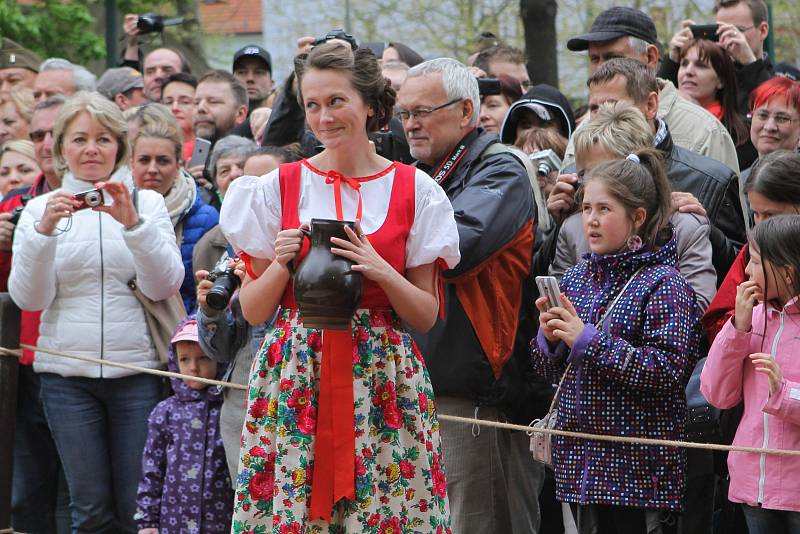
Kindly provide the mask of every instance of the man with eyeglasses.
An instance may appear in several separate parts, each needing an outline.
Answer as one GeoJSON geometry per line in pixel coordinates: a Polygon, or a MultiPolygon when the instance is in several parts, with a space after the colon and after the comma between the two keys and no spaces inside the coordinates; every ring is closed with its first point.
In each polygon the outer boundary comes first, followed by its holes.
{"type": "MultiPolygon", "coordinates": [[[[66,487],[59,487],[60,464],[55,446],[39,400],[39,379],[32,366],[33,356],[32,351],[24,350],[20,363],[14,455],[14,477],[12,491],[12,525],[17,532],[55,532],[56,500],[59,508],[70,499],[65,495],[66,487]]],[[[52,152],[53,142],[52,132],[58,115],[66,100],[63,95],[53,95],[36,105],[30,122],[29,135],[34,145],[35,157],[42,173],[33,184],[10,192],[0,204],[0,291],[7,291],[7,281],[11,266],[11,248],[15,227],[11,219],[16,209],[21,208],[28,199],[61,187],[61,175],[54,164],[52,152]]],[[[36,345],[38,339],[40,312],[22,311],[20,322],[20,343],[36,345]]]]}
{"type": "MultiPolygon", "coordinates": [[[[737,95],[737,108],[743,115],[748,112],[749,98],[752,91],[762,83],[774,75],[773,66],[764,50],[764,42],[769,34],[768,11],[765,0],[716,0],[715,5],[716,21],[718,25],[717,36],[719,46],[727,52],[736,65],[737,95]]],[[[660,77],[677,82],[681,49],[692,37],[690,26],[697,24],[692,20],[687,19],[681,22],[681,29],[670,39],[669,56],[663,61],[659,70],[660,77]]]]}
{"type": "MultiPolygon", "coordinates": [[[[534,376],[529,361],[529,336],[517,334],[517,330],[534,322],[526,314],[522,295],[531,265],[536,215],[528,173],[520,161],[493,135],[478,128],[479,93],[477,80],[465,66],[454,59],[438,58],[412,67],[397,97],[396,109],[417,166],[431,175],[444,190],[452,203],[459,232],[461,260],[456,269],[443,272],[443,315],[426,335],[414,335],[429,370],[439,413],[526,424],[545,413],[552,389],[534,376]]],[[[527,534],[539,531],[538,496],[544,476],[543,467],[533,461],[525,433],[440,421],[453,532],[527,534]]]]}

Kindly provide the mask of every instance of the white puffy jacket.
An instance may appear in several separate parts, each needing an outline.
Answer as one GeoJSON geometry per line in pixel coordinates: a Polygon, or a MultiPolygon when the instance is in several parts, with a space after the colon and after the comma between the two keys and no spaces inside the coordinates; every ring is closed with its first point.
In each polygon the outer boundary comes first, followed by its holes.
{"type": "MultiPolygon", "coordinates": [[[[129,232],[110,215],[88,209],[74,213],[70,230],[56,236],[42,235],[34,229],[34,223],[41,219],[50,193],[31,199],[21,215],[14,238],[12,267],[8,283],[10,295],[20,308],[28,310],[43,310],[38,345],[47,348],[150,368],[159,367],[159,360],[149,334],[143,308],[127,284],[135,276],[141,291],[152,300],[163,300],[177,293],[184,277],[184,269],[171,222],[161,194],[141,189],[138,194],[138,210],[143,223],[129,232]]],[[[34,365],[35,371],[94,378],[116,378],[135,374],[129,370],[72,360],[36,351],[34,365]]],[[[66,174],[61,190],[71,193],[92,189],[93,185],[66,174]]],[[[62,219],[57,226],[66,229],[69,219],[62,219]]]]}

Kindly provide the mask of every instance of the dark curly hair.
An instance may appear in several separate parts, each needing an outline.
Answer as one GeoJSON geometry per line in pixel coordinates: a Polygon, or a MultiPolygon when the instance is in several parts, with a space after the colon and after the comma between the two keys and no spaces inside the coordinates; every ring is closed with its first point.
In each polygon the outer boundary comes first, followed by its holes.
{"type": "Polygon", "coordinates": [[[360,48],[353,51],[350,47],[335,41],[330,41],[314,47],[309,53],[297,56],[295,60],[295,72],[297,79],[297,95],[300,106],[304,106],[301,88],[301,82],[305,73],[313,69],[324,70],[328,69],[346,72],[354,89],[360,94],[365,104],[374,110],[373,116],[367,118],[366,125],[367,133],[375,132],[386,126],[391,118],[396,98],[396,93],[389,80],[385,79],[375,56],[370,49],[360,48]]]}

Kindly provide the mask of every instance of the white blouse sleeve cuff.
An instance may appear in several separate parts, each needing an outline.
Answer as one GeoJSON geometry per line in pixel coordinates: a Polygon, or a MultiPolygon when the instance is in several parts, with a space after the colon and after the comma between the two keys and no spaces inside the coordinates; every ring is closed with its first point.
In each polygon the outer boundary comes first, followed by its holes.
{"type": "Polygon", "coordinates": [[[406,254],[406,267],[411,268],[436,262],[440,260],[444,262],[450,270],[460,262],[459,239],[458,232],[451,203],[442,189],[426,174],[421,171],[417,171],[416,180],[416,202],[415,219],[407,241],[406,254]]]}
{"type": "Polygon", "coordinates": [[[225,236],[236,252],[244,252],[252,257],[268,260],[275,259],[274,243],[281,226],[281,213],[280,190],[277,169],[271,173],[262,177],[242,176],[233,182],[226,193],[220,215],[220,225],[225,236]]]}

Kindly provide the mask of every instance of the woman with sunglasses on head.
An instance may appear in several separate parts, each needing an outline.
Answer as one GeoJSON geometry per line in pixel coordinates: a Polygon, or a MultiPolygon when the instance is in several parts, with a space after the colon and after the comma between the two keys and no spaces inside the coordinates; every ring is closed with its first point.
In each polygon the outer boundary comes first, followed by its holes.
{"type": "Polygon", "coordinates": [[[430,330],[437,317],[437,265],[443,263],[452,268],[460,259],[457,230],[451,205],[441,188],[425,173],[377,155],[367,135],[388,123],[396,97],[371,51],[328,41],[297,57],[295,67],[299,99],[309,127],[326,148],[307,160],[284,165],[263,177],[241,176],[228,189],[221,215],[222,230],[247,267],[239,299],[244,316],[253,326],[275,317],[252,367],[234,510],[233,532],[242,533],[261,528],[291,532],[400,532],[418,530],[450,532],[450,518],[431,383],[422,358],[401,321],[418,331],[430,330]],[[302,233],[312,219],[352,220],[354,227],[346,227],[347,239],[330,239],[331,252],[353,262],[352,270],[363,276],[363,300],[344,331],[308,327],[296,301],[289,267],[311,261],[302,233]]]}

